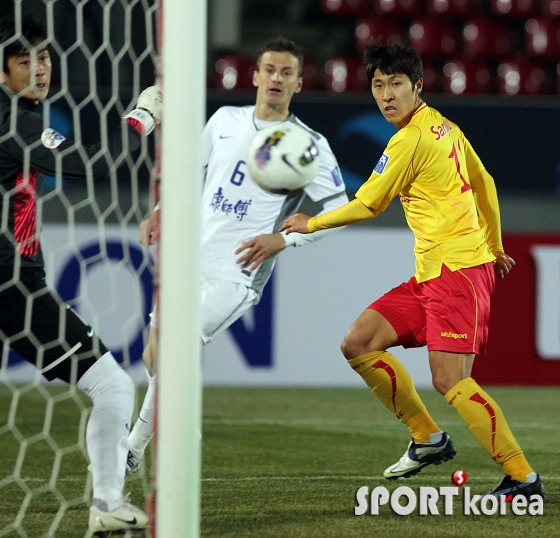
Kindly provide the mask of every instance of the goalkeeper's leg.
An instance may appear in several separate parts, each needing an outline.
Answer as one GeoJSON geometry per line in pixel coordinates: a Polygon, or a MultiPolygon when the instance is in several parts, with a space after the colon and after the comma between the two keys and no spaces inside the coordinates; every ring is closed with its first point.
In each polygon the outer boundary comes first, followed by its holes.
{"type": "Polygon", "coordinates": [[[133,408],[134,386],[130,377],[123,371],[91,328],[51,290],[45,285],[43,269],[39,268],[20,270],[19,283],[4,288],[0,294],[0,302],[11,306],[0,319],[0,325],[6,337],[11,338],[10,346],[19,354],[35,365],[48,380],[59,379],[75,385],[92,399],[93,406],[86,433],[86,442],[93,478],[93,502],[90,511],[90,528],[97,530],[99,519],[117,529],[142,528],[147,525],[147,515],[123,497],[123,492],[128,430],[133,408]],[[134,525],[128,517],[129,513],[134,513],[134,525]],[[113,519],[113,512],[121,519],[113,519]]]}
{"type": "Polygon", "coordinates": [[[93,407],[87,428],[86,440],[92,468],[94,505],[109,513],[122,505],[128,432],[127,427],[133,412],[134,386],[133,381],[120,367],[110,352],[107,352],[90,367],[77,383],[77,387],[90,397],[93,403],[93,407]]]}
{"type": "Polygon", "coordinates": [[[122,370],[110,352],[107,352],[92,365],[79,379],[77,387],[90,397],[93,403],[93,408],[87,425],[86,438],[87,449],[90,457],[93,480],[93,499],[89,517],[89,532],[94,533],[115,530],[121,531],[129,529],[144,529],[148,523],[148,516],[145,511],[131,502],[128,498],[123,496],[125,461],[127,450],[128,425],[132,414],[134,395],[134,385],[131,378],[122,370]]]}

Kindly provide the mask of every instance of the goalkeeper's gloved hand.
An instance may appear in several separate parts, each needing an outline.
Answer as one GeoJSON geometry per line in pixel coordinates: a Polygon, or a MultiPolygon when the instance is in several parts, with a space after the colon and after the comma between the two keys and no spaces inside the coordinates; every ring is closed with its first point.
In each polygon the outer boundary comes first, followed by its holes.
{"type": "Polygon", "coordinates": [[[161,92],[159,86],[155,85],[144,90],[140,95],[137,101],[137,107],[123,118],[126,119],[130,119],[140,123],[142,126],[144,134],[148,135],[153,131],[155,124],[161,122],[161,113],[162,103],[161,92]]]}
{"type": "Polygon", "coordinates": [[[158,85],[154,85],[144,90],[140,95],[137,102],[137,108],[143,109],[149,112],[157,123],[161,123],[161,116],[162,100],[161,91],[158,85]]]}

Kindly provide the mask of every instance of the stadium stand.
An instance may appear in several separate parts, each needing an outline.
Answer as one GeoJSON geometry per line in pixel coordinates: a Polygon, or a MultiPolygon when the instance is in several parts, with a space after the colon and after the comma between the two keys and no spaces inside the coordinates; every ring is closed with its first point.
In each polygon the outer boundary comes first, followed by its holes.
{"type": "Polygon", "coordinates": [[[498,93],[506,95],[544,95],[550,92],[553,86],[549,75],[546,69],[538,62],[522,58],[511,58],[500,63],[497,69],[498,77],[498,93]]]}
{"type": "Polygon", "coordinates": [[[514,53],[514,48],[513,37],[510,29],[507,25],[501,24],[498,20],[494,20],[484,17],[479,17],[467,20],[463,29],[463,53],[466,57],[477,58],[495,59],[514,53]]]}
{"type": "Polygon", "coordinates": [[[244,58],[255,50],[250,48],[274,33],[283,33],[301,43],[314,60],[306,61],[304,90],[327,90],[339,93],[368,91],[360,70],[360,58],[366,44],[373,38],[385,43],[397,40],[411,44],[422,56],[426,67],[425,92],[455,94],[558,95],[559,89],[557,67],[560,63],[560,0],[286,0],[283,11],[274,12],[275,24],[267,27],[257,22],[266,10],[275,10],[274,3],[255,0],[244,0],[244,44],[239,50],[219,51],[210,64],[209,85],[226,91],[252,88],[251,76],[245,76],[245,69],[252,69],[252,63],[244,58]]]}
{"type": "Polygon", "coordinates": [[[488,94],[493,92],[494,86],[494,80],[490,66],[487,62],[475,60],[473,61],[459,57],[450,60],[444,64],[443,71],[443,84],[445,92],[457,95],[466,94],[488,94]]]}

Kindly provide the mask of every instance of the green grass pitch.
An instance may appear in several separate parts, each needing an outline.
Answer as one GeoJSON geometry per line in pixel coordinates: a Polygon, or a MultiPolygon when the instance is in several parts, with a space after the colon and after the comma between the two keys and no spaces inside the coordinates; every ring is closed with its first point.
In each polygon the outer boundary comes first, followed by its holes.
{"type": "MultiPolygon", "coordinates": [[[[383,469],[400,458],[408,442],[408,430],[391,416],[366,389],[214,388],[204,390],[201,535],[220,537],[246,536],[265,537],[402,537],[406,538],[461,537],[560,537],[560,393],[559,389],[519,388],[489,388],[489,392],[503,409],[513,431],[535,469],[540,473],[547,489],[543,516],[491,515],[463,516],[461,500],[454,501],[454,515],[419,515],[417,510],[407,517],[394,514],[388,505],[381,507],[379,516],[353,514],[357,488],[385,486],[391,491],[404,484],[417,492],[420,486],[451,486],[451,474],[458,469],[466,471],[472,494],[486,494],[501,478],[501,469],[486,455],[457,414],[434,390],[419,391],[437,423],[451,435],[459,451],[454,461],[427,468],[411,479],[391,482],[382,479],[383,469]]],[[[86,533],[91,481],[86,470],[87,460],[81,439],[88,411],[88,400],[61,386],[20,389],[16,410],[13,389],[0,386],[0,537],[83,537],[86,533]],[[15,531],[12,526],[16,521],[24,531],[15,531]],[[58,531],[48,534],[57,525],[58,531]]],[[[133,500],[142,505],[148,485],[148,471],[144,465],[139,473],[126,481],[133,500]]],[[[443,500],[437,506],[443,513],[443,500]]]]}

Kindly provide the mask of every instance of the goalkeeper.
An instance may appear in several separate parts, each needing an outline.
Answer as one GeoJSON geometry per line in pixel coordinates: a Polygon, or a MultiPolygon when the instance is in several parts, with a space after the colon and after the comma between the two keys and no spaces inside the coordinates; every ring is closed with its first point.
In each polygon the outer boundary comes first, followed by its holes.
{"type": "Polygon", "coordinates": [[[124,498],[123,493],[127,447],[128,426],[133,412],[134,384],[90,327],[45,284],[44,263],[39,239],[40,229],[36,206],[43,174],[61,175],[70,180],[100,179],[109,175],[111,163],[139,147],[142,137],[152,132],[159,102],[156,88],[149,88],[140,97],[137,108],[125,117],[121,126],[110,136],[106,148],[99,143],[83,147],[49,127],[37,110],[38,103],[47,97],[51,78],[51,59],[45,31],[41,23],[28,16],[17,29],[13,18],[0,19],[0,47],[2,62],[2,83],[0,87],[0,188],[2,193],[0,243],[0,350],[9,347],[37,368],[49,380],[58,379],[74,384],[92,399],[93,407],[87,428],[86,440],[93,476],[93,501],[90,509],[89,526],[91,532],[145,528],[148,520],[145,512],[124,498]]]}
{"type": "Polygon", "coordinates": [[[516,263],[503,252],[498,200],[494,182],[460,129],[421,100],[423,70],[421,60],[414,50],[398,45],[382,46],[373,41],[366,49],[365,60],[373,96],[384,118],[398,128],[368,180],[357,192],[356,199],[335,211],[313,218],[300,214],[288,217],[281,229],[288,232],[311,233],[374,218],[399,195],[409,225],[415,236],[416,274],[407,282],[390,291],[367,308],[348,331],[342,343],[342,351],[351,367],[360,375],[378,398],[411,432],[412,440],[402,458],[383,472],[386,479],[408,478],[426,466],[450,460],[455,456],[455,448],[448,434],[438,427],[424,406],[406,369],[387,349],[394,346],[412,347],[427,346],[434,386],[457,411],[492,459],[501,465],[505,475],[491,493],[495,495],[544,495],[544,488],[513,435],[499,406],[470,376],[475,355],[485,353],[491,297],[496,277],[503,278],[516,263]]]}

